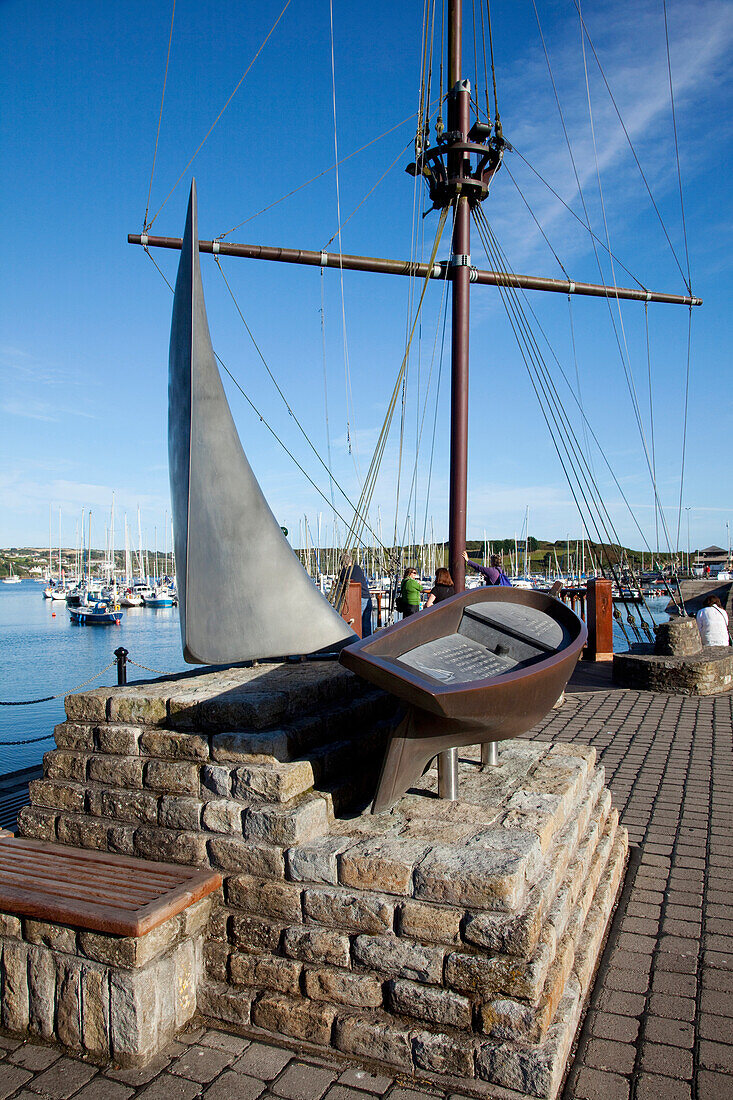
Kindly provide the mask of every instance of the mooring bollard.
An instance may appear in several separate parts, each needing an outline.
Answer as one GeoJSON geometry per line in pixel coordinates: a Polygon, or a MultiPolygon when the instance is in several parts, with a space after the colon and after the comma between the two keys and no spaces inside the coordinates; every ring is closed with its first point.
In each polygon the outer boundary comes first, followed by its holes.
{"type": "Polygon", "coordinates": [[[127,684],[127,660],[128,652],[124,647],[120,647],[114,651],[117,668],[117,681],[119,687],[127,684]]]}

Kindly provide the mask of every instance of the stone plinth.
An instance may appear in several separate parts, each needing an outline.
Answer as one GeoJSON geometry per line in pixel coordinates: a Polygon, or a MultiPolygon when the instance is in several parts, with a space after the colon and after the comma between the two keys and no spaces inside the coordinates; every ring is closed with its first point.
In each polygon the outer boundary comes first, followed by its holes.
{"type": "Polygon", "coordinates": [[[653,646],[641,643],[632,646],[628,653],[614,654],[613,667],[613,680],[615,684],[632,689],[695,696],[714,695],[729,691],[733,688],[733,646],[701,647],[699,653],[685,656],[661,655],[655,654],[653,646]]]}
{"type": "Polygon", "coordinates": [[[45,757],[44,778],[31,786],[32,805],[20,813],[21,833],[91,848],[214,867],[224,874],[224,903],[211,917],[199,1007],[209,1019],[254,1035],[283,1036],[398,1069],[404,1074],[450,1082],[489,1095],[496,1085],[547,1098],[557,1092],[623,873],[627,843],[591,748],[512,740],[499,745],[499,766],[482,769],[477,749],[460,753],[459,802],[439,801],[433,772],[383,816],[368,814],[394,703],[335,664],[315,663],[227,670],[86,693],[67,699],[67,722],[56,728],[57,749],[45,757]]]}
{"type": "Polygon", "coordinates": [[[695,617],[684,616],[672,619],[655,627],[656,638],[654,648],[654,654],[661,656],[692,656],[700,654],[702,650],[702,642],[695,617]]]}
{"type": "Polygon", "coordinates": [[[192,1017],[196,1010],[196,995],[203,971],[203,942],[213,903],[208,897],[141,937],[114,936],[0,912],[0,1025],[13,1036],[31,1036],[56,1043],[99,1062],[112,1061],[124,1066],[144,1066],[192,1017]]]}

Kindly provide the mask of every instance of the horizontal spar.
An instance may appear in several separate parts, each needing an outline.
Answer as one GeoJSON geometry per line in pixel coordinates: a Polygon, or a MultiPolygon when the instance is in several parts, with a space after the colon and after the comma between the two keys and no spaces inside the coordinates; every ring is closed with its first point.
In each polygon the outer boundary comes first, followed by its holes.
{"type": "MultiPolygon", "coordinates": [[[[445,279],[449,277],[452,264],[438,261],[432,265],[408,261],[258,245],[239,244],[222,241],[205,241],[199,240],[199,252],[304,265],[426,278],[445,279]]],[[[699,298],[648,291],[644,289],[624,288],[549,278],[481,270],[471,267],[471,282],[532,290],[673,304],[700,306],[703,300],[699,298]]],[[[181,250],[181,239],[137,234],[128,234],[128,243],[152,247],[181,250]]]]}

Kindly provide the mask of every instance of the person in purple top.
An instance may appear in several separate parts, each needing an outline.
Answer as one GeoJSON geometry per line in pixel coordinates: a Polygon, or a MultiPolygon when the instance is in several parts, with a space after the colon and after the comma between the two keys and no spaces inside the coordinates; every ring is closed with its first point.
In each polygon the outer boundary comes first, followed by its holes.
{"type": "Polygon", "coordinates": [[[482,565],[469,559],[467,551],[464,550],[463,556],[467,564],[484,577],[486,584],[494,586],[500,584],[500,580],[502,573],[499,556],[491,554],[490,563],[488,567],[482,565]]]}

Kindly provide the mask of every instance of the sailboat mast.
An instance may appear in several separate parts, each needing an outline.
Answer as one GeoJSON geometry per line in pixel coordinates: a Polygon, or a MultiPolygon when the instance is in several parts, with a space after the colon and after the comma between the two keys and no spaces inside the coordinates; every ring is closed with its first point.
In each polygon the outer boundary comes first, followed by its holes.
{"type": "MultiPolygon", "coordinates": [[[[470,207],[467,195],[461,193],[461,177],[470,174],[470,160],[467,153],[459,150],[448,150],[448,177],[454,184],[455,208],[451,259],[452,281],[451,435],[450,448],[449,559],[449,565],[456,593],[465,589],[465,564],[468,460],[468,377],[469,355],[470,267],[470,207]]],[[[470,93],[468,81],[461,81],[462,0],[449,0],[449,49],[448,66],[450,90],[448,98],[448,131],[454,134],[460,133],[460,144],[467,143],[470,124],[470,93]]]]}

